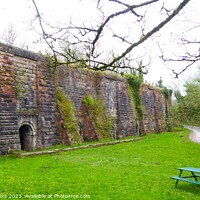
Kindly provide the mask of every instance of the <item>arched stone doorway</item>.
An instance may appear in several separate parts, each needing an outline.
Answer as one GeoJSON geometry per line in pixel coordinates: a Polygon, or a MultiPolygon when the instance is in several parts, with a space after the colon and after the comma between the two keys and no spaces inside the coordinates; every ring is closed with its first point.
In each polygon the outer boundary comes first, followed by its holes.
{"type": "Polygon", "coordinates": [[[34,149],[34,140],[33,142],[34,136],[33,129],[30,125],[26,124],[23,124],[19,129],[20,140],[21,146],[21,150],[30,151],[34,149]]]}

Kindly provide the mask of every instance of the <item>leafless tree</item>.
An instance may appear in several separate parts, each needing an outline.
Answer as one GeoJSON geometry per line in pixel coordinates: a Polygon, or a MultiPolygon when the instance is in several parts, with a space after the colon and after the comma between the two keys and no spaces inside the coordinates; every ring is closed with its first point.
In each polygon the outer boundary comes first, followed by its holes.
{"type": "Polygon", "coordinates": [[[200,44],[199,35],[196,36],[196,33],[198,33],[200,28],[200,24],[198,21],[195,26],[192,22],[191,25],[192,27],[185,31],[185,34],[176,36],[173,37],[176,37],[176,41],[178,45],[182,48],[182,51],[177,55],[173,55],[169,56],[164,50],[161,45],[158,45],[161,53],[161,56],[160,56],[164,62],[173,62],[177,64],[182,66],[179,70],[175,69],[171,69],[173,73],[174,73],[176,78],[178,78],[180,74],[181,74],[186,71],[189,67],[195,64],[198,64],[200,60],[200,44]],[[186,33],[190,32],[189,33],[189,34],[186,33]]]}
{"type": "Polygon", "coordinates": [[[1,38],[3,41],[4,42],[9,45],[14,45],[15,42],[18,35],[18,34],[12,23],[3,31],[1,38]]]}
{"type": "MultiPolygon", "coordinates": [[[[145,0],[141,1],[123,0],[96,0],[96,8],[99,15],[98,19],[91,23],[84,22],[81,24],[74,24],[73,20],[70,20],[65,26],[53,25],[46,21],[41,14],[35,0],[32,0],[36,13],[36,18],[38,19],[41,29],[42,37],[52,52],[55,66],[65,63],[66,64],[79,64],[84,67],[91,68],[95,70],[108,70],[115,71],[127,69],[133,69],[138,68],[133,65],[133,61],[137,60],[141,60],[142,55],[138,53],[142,45],[149,39],[163,28],[166,24],[170,23],[191,0],[180,0],[175,7],[170,7],[166,5],[165,0],[145,0]],[[112,40],[121,41],[122,47],[118,53],[114,51],[110,53],[109,59],[107,59],[101,47],[101,43],[109,31],[112,40]],[[130,31],[122,35],[121,32],[116,31],[114,24],[116,24],[118,19],[122,20],[124,16],[127,16],[126,22],[130,28],[130,31]],[[159,17],[150,19],[152,12],[157,12],[159,17]],[[115,9],[107,10],[105,8],[108,2],[115,9]],[[150,20],[156,22],[151,25],[150,20]],[[58,47],[59,40],[62,45],[58,47]],[[51,28],[52,32],[49,32],[49,27],[51,28]],[[48,32],[46,28],[48,25],[48,32]],[[153,11],[152,8],[156,8],[153,11]]],[[[144,68],[142,72],[145,72],[144,68]]]]}

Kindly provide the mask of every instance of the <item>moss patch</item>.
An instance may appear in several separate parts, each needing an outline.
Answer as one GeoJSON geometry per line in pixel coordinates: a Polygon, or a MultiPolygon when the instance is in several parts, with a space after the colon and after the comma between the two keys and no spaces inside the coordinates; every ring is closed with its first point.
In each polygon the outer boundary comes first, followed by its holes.
{"type": "Polygon", "coordinates": [[[163,93],[165,97],[165,114],[166,130],[168,131],[172,131],[171,115],[171,113],[169,109],[169,102],[171,99],[172,94],[172,90],[165,87],[163,87],[163,93]]]}
{"type": "Polygon", "coordinates": [[[113,123],[111,118],[106,116],[105,110],[103,102],[100,98],[93,98],[90,94],[83,99],[83,103],[85,103],[85,104],[89,110],[91,115],[91,119],[95,125],[96,130],[98,135],[98,139],[107,138],[111,138],[112,136],[111,132],[112,130],[113,123]]]}
{"type": "Polygon", "coordinates": [[[59,108],[62,114],[63,119],[64,117],[65,126],[67,130],[72,136],[73,143],[81,143],[81,137],[79,134],[78,124],[78,120],[76,117],[76,111],[74,106],[72,102],[63,92],[60,88],[57,88],[56,91],[56,101],[57,105],[59,108]]]}
{"type": "Polygon", "coordinates": [[[130,74],[127,74],[125,77],[129,85],[131,93],[133,97],[133,100],[135,107],[137,115],[137,119],[140,121],[144,120],[143,119],[144,112],[143,109],[142,103],[142,99],[141,95],[140,90],[142,84],[142,80],[141,77],[130,74]]]}

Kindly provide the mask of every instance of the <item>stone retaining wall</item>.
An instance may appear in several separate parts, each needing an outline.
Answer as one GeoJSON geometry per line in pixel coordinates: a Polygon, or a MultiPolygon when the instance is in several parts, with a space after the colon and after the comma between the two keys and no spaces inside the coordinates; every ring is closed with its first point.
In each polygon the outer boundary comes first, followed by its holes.
{"type": "Polygon", "coordinates": [[[21,149],[29,151],[39,148],[47,147],[53,145],[63,143],[67,143],[66,139],[71,137],[66,129],[64,132],[66,136],[64,142],[63,135],[59,132],[58,125],[62,119],[58,114],[58,110],[56,107],[56,95],[55,93],[56,87],[61,87],[63,91],[72,101],[77,111],[78,122],[83,126],[85,125],[81,113],[83,98],[91,94],[94,98],[99,97],[103,100],[106,115],[112,118],[114,123],[112,132],[114,138],[122,138],[133,135],[145,134],[151,132],[159,132],[165,130],[166,124],[166,103],[169,104],[167,108],[171,108],[171,103],[169,99],[167,102],[161,90],[144,84],[141,89],[141,93],[144,110],[144,117],[139,126],[136,117],[136,112],[131,99],[127,83],[122,77],[111,74],[97,72],[93,72],[81,69],[72,68],[68,68],[64,66],[60,66],[56,74],[52,74],[46,59],[38,54],[0,43],[0,154],[6,154],[11,149],[21,149]],[[140,130],[138,126],[143,127],[140,130]]]}

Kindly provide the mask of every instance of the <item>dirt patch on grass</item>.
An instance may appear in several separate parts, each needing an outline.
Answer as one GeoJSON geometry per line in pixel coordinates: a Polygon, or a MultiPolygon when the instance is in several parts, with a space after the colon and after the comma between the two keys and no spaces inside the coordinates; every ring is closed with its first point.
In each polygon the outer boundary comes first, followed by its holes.
{"type": "Polygon", "coordinates": [[[186,128],[192,131],[191,132],[189,135],[189,139],[194,142],[200,144],[200,127],[194,126],[183,126],[186,128]]]}
{"type": "Polygon", "coordinates": [[[189,139],[194,142],[197,143],[199,143],[200,145],[200,136],[197,134],[193,132],[192,131],[189,135],[189,139]]]}

